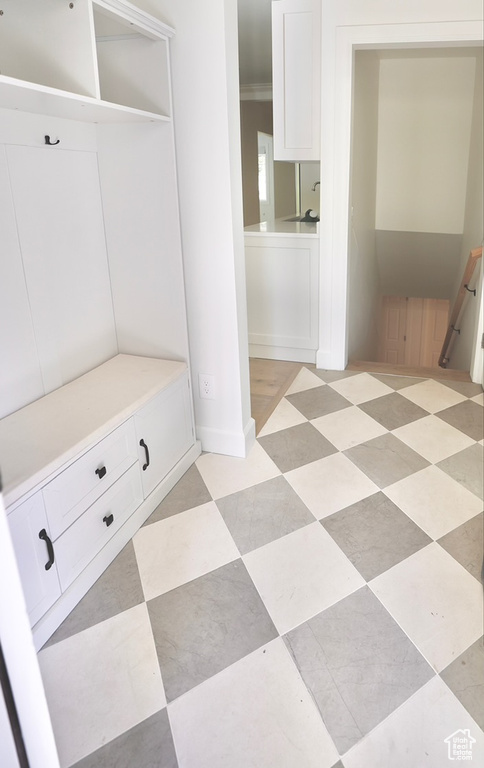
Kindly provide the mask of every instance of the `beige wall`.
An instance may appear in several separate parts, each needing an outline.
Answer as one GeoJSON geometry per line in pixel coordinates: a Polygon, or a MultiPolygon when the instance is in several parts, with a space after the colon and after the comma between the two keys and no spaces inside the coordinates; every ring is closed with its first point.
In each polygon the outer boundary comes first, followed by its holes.
{"type": "MultiPolygon", "coordinates": [[[[260,222],[258,191],[258,157],[257,132],[262,131],[272,136],[273,131],[272,110],[272,101],[252,101],[248,100],[240,102],[241,120],[241,140],[244,218],[244,226],[260,222]]],[[[294,164],[290,163],[274,162],[274,171],[275,218],[280,218],[296,212],[296,206],[294,164]]]]}
{"type": "Polygon", "coordinates": [[[383,230],[461,234],[463,230],[474,85],[475,58],[463,55],[447,55],[437,57],[432,53],[416,57],[382,58],[380,62],[376,228],[383,230]]]}

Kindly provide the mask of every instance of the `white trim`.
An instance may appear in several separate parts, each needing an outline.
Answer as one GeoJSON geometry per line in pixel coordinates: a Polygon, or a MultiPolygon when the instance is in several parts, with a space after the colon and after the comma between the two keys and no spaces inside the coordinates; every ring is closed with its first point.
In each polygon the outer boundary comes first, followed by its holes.
{"type": "Polygon", "coordinates": [[[279,346],[256,344],[249,343],[249,357],[269,359],[314,364],[316,363],[316,350],[279,346]]]}
{"type": "Polygon", "coordinates": [[[273,97],[272,86],[271,82],[266,84],[249,84],[240,86],[240,101],[272,101],[273,97]]]}
{"type": "Polygon", "coordinates": [[[347,287],[351,127],[354,50],[358,48],[381,48],[400,47],[404,48],[427,47],[469,46],[483,41],[482,21],[476,21],[340,26],[336,27],[332,67],[322,67],[324,109],[322,113],[322,164],[321,207],[322,217],[320,229],[321,253],[320,288],[320,349],[317,356],[318,366],[325,360],[325,367],[341,370],[347,365],[347,287]]]}
{"type": "Polygon", "coordinates": [[[104,9],[111,17],[114,15],[124,20],[142,30],[145,35],[154,39],[165,38],[169,38],[174,36],[175,30],[158,19],[139,9],[125,0],[92,0],[93,7],[96,7],[102,13],[104,9]]]}
{"type": "Polygon", "coordinates": [[[470,375],[471,379],[474,383],[478,383],[484,386],[484,350],[482,347],[482,341],[484,338],[484,270],[483,260],[481,256],[478,278],[475,287],[477,289],[476,296],[479,303],[475,327],[475,340],[472,355],[470,369],[470,375]]]}
{"type": "Polygon", "coordinates": [[[253,418],[250,418],[243,432],[232,432],[206,427],[196,426],[197,436],[201,441],[203,451],[227,455],[241,458],[245,458],[253,445],[255,441],[255,422],[253,418]]]}

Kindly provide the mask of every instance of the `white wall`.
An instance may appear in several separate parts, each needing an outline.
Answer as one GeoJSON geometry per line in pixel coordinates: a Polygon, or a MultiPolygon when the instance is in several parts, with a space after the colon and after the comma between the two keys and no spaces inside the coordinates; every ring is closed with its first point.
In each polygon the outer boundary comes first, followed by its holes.
{"type": "MultiPolygon", "coordinates": [[[[470,251],[482,245],[484,236],[484,208],[483,189],[484,185],[483,172],[484,159],[483,154],[484,139],[483,124],[483,57],[481,51],[476,68],[474,106],[468,166],[468,173],[462,245],[459,263],[456,269],[453,290],[453,299],[457,294],[458,290],[470,251]]],[[[468,370],[473,361],[475,350],[474,341],[476,337],[479,320],[479,295],[482,284],[482,258],[471,285],[477,287],[477,294],[475,298],[469,294],[460,324],[461,334],[455,341],[450,357],[449,367],[468,370]]],[[[480,370],[480,380],[482,383],[482,370],[480,370]]]]}
{"type": "Polygon", "coordinates": [[[389,47],[394,46],[414,47],[428,43],[445,47],[451,44],[471,45],[483,39],[483,10],[481,0],[396,0],[390,4],[387,0],[373,0],[363,3],[359,0],[322,0],[322,53],[321,70],[322,92],[321,157],[321,208],[320,347],[317,358],[319,367],[344,368],[347,361],[346,337],[349,198],[352,77],[353,48],[389,47]]]}
{"type": "Polygon", "coordinates": [[[188,325],[197,432],[204,450],[243,456],[254,438],[254,423],[250,416],[250,401],[244,252],[238,73],[237,0],[184,0],[144,0],[138,4],[174,27],[177,33],[171,44],[175,130],[184,262],[188,311],[188,325]],[[201,399],[198,394],[198,373],[214,375],[215,381],[215,400],[201,399]]]}
{"type": "Polygon", "coordinates": [[[374,52],[357,52],[355,56],[355,72],[353,114],[351,187],[351,219],[349,239],[348,274],[348,301],[350,309],[348,316],[348,355],[350,360],[374,360],[377,356],[380,282],[376,254],[375,231],[375,210],[377,171],[379,62],[374,52]]]}
{"type": "Polygon", "coordinates": [[[469,146],[474,92],[475,58],[457,57],[446,53],[445,57],[421,56],[382,58],[380,62],[378,137],[378,162],[376,216],[376,228],[381,230],[462,234],[463,230],[469,146]]]}
{"type": "Polygon", "coordinates": [[[73,379],[117,353],[117,345],[98,177],[95,127],[73,121],[27,114],[11,110],[0,110],[0,229],[2,245],[2,276],[0,280],[0,347],[2,358],[0,373],[0,418],[73,379]],[[44,146],[45,132],[62,140],[56,147],[44,146]]]}

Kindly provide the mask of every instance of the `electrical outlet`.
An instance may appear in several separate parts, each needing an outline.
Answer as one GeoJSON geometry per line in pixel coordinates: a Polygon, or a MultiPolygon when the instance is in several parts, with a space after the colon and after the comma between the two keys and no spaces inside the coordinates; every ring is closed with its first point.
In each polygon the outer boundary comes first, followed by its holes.
{"type": "Polygon", "coordinates": [[[203,374],[199,374],[199,392],[200,398],[205,399],[215,399],[214,388],[215,388],[214,379],[214,375],[203,374]]]}

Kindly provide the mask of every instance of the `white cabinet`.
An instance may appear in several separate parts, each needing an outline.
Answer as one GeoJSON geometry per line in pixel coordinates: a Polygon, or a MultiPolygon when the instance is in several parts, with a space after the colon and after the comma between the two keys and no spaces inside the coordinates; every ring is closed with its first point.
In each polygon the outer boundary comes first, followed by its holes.
{"type": "Polygon", "coordinates": [[[8,108],[95,122],[106,122],[146,120],[167,120],[171,118],[168,48],[168,40],[174,32],[171,28],[123,0],[76,0],[70,3],[57,0],[3,0],[0,19],[0,105],[8,108]]]}
{"type": "Polygon", "coordinates": [[[167,472],[183,455],[193,443],[194,438],[191,414],[190,397],[187,374],[162,392],[148,404],[137,412],[134,418],[139,447],[143,489],[145,496],[149,494],[167,472]]]}
{"type": "Polygon", "coordinates": [[[9,526],[18,563],[28,613],[32,625],[36,623],[41,617],[54,603],[61,593],[51,535],[41,493],[39,492],[17,506],[9,512],[9,526]]]}
{"type": "Polygon", "coordinates": [[[294,162],[319,161],[320,155],[320,0],[275,0],[272,4],[272,50],[274,159],[294,162]]]}
{"type": "Polygon", "coordinates": [[[319,240],[318,235],[246,234],[245,239],[249,348],[250,356],[315,363],[318,344],[318,310],[319,240]]]}
{"type": "Polygon", "coordinates": [[[195,441],[187,365],[182,362],[125,355],[118,355],[102,365],[44,397],[0,420],[0,462],[8,517],[36,645],[41,646],[138,529],[200,453],[200,445],[195,441]]]}

